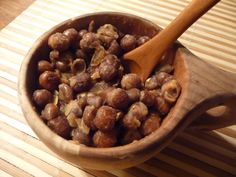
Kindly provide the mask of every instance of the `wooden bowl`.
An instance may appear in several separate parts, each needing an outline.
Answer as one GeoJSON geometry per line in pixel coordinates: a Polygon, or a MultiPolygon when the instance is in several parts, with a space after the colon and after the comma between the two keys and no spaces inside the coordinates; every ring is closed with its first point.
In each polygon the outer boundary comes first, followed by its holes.
{"type": "MultiPolygon", "coordinates": [[[[168,144],[175,136],[209,108],[216,106],[220,104],[232,105],[236,97],[236,76],[218,69],[204,62],[192,54],[185,48],[179,44],[174,45],[176,49],[174,67],[175,65],[175,76],[179,82],[182,88],[182,92],[176,104],[164,120],[160,128],[150,135],[140,140],[127,145],[109,148],[97,148],[74,144],[64,139],[56,134],[47,127],[40,118],[32,102],[32,92],[36,89],[38,76],[37,69],[37,62],[42,59],[47,58],[49,53],[49,48],[47,44],[48,37],[53,33],[57,32],[61,32],[68,28],[73,27],[77,29],[87,28],[90,21],[93,19],[98,27],[106,23],[110,23],[116,26],[125,33],[154,36],[161,28],[146,19],[128,14],[120,13],[103,12],[105,13],[94,13],[73,18],[59,24],[41,36],[34,44],[23,61],[20,72],[19,83],[19,96],[22,109],[28,123],[40,139],[43,142],[53,151],[64,159],[74,164],[87,168],[102,170],[113,169],[120,169],[130,167],[140,163],[150,158],[156,154],[168,144]]],[[[214,120],[211,124],[214,128],[220,125],[221,122],[217,122],[212,115],[207,115],[209,120],[214,120]]],[[[222,116],[227,121],[227,113],[222,116]]],[[[197,125],[202,125],[201,122],[197,125]]]]}

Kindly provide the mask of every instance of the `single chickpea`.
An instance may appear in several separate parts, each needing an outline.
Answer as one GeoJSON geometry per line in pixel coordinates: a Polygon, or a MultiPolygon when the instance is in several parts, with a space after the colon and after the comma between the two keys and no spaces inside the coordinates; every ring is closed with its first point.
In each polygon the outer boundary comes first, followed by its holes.
{"type": "Polygon", "coordinates": [[[116,120],[117,112],[114,108],[107,106],[103,106],[99,108],[96,114],[96,116],[94,120],[94,124],[99,130],[104,131],[109,131],[113,129],[115,125],[116,120]]]}
{"type": "Polygon", "coordinates": [[[62,116],[59,116],[59,117],[49,120],[47,124],[51,130],[52,130],[56,133],[64,138],[69,139],[70,137],[71,127],[70,127],[68,122],[66,118],[62,116]]]}
{"type": "Polygon", "coordinates": [[[60,79],[58,74],[54,72],[50,71],[46,71],[42,73],[39,77],[39,82],[40,86],[48,90],[52,91],[56,89],[60,82],[60,79]]]}
{"type": "Polygon", "coordinates": [[[48,120],[54,119],[54,118],[58,117],[59,113],[59,110],[57,106],[52,103],[48,103],[45,107],[41,114],[43,119],[48,120]]]}
{"type": "Polygon", "coordinates": [[[52,102],[53,98],[53,97],[52,93],[45,89],[38,89],[40,90],[35,90],[33,94],[33,99],[36,104],[41,107],[45,106],[48,103],[52,102]]]}
{"type": "Polygon", "coordinates": [[[57,32],[57,33],[51,35],[48,40],[48,45],[53,49],[60,51],[64,51],[68,49],[70,45],[70,41],[68,37],[65,35],[61,33],[57,32]]]}
{"type": "Polygon", "coordinates": [[[116,132],[112,131],[107,132],[103,132],[98,130],[99,131],[96,131],[93,137],[93,143],[95,147],[102,148],[107,147],[111,147],[115,145],[117,141],[116,132]]]}
{"type": "Polygon", "coordinates": [[[140,88],[142,87],[142,83],[140,78],[137,74],[132,73],[124,75],[121,81],[121,87],[128,90],[128,89],[135,88],[140,88]]]}

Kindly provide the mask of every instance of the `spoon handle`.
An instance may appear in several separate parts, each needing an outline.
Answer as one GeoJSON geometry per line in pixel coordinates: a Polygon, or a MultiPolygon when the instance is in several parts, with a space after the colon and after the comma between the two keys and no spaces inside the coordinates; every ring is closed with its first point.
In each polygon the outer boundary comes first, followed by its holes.
{"type": "Polygon", "coordinates": [[[147,78],[153,69],[159,61],[161,57],[174,41],[176,41],[179,36],[185,31],[198,19],[210,9],[218,2],[221,0],[192,0],[191,2],[168,26],[154,37],[148,42],[134,50],[124,55],[124,58],[128,60],[135,60],[136,63],[140,66],[144,66],[146,67],[142,69],[148,74],[141,76],[143,80],[144,79],[147,78]]]}

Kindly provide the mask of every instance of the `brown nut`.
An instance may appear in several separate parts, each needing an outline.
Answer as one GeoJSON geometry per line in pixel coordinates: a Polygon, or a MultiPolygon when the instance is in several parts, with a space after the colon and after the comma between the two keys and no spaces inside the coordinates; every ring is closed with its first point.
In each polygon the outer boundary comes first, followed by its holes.
{"type": "Polygon", "coordinates": [[[147,36],[142,36],[138,38],[137,41],[137,45],[140,46],[144,44],[145,43],[151,39],[147,36]]]}
{"type": "Polygon", "coordinates": [[[117,39],[119,37],[117,32],[117,28],[110,24],[104,24],[103,26],[99,27],[98,31],[97,29],[97,34],[103,36],[112,37],[110,38],[117,39]]]}
{"type": "Polygon", "coordinates": [[[91,51],[89,50],[94,49],[100,45],[100,42],[96,34],[95,33],[87,32],[89,33],[85,33],[80,41],[80,46],[82,50],[87,51],[91,51]]]}
{"type": "Polygon", "coordinates": [[[136,140],[140,140],[142,137],[142,136],[138,130],[130,130],[126,131],[121,141],[121,145],[122,143],[123,145],[131,143],[136,140]]]}
{"type": "Polygon", "coordinates": [[[124,127],[128,128],[129,129],[136,129],[141,126],[141,121],[136,118],[136,117],[131,114],[127,113],[124,117],[122,121],[124,127]]]}
{"type": "Polygon", "coordinates": [[[52,103],[48,103],[45,107],[41,114],[43,119],[48,120],[50,120],[57,117],[59,114],[59,110],[57,106],[52,103]]]}
{"type": "Polygon", "coordinates": [[[69,85],[65,84],[60,84],[59,87],[59,100],[61,100],[65,102],[65,103],[69,103],[73,98],[73,91],[71,87],[69,85]]]}
{"type": "Polygon", "coordinates": [[[90,135],[85,133],[78,128],[74,129],[73,129],[71,133],[72,137],[73,140],[76,141],[77,141],[81,144],[87,145],[87,146],[91,145],[91,139],[90,135]]]}
{"type": "Polygon", "coordinates": [[[121,87],[128,90],[128,89],[135,88],[141,88],[142,84],[140,77],[137,74],[131,73],[129,74],[124,75],[121,81],[121,87]]]}
{"type": "Polygon", "coordinates": [[[145,88],[149,90],[151,90],[156,89],[159,85],[158,81],[156,76],[153,76],[149,78],[145,81],[145,88]]]}
{"type": "Polygon", "coordinates": [[[174,79],[172,78],[174,77],[169,74],[165,72],[160,72],[156,73],[156,78],[159,86],[161,86],[166,82],[172,79],[174,79]]]}
{"type": "Polygon", "coordinates": [[[86,106],[83,113],[83,117],[82,118],[85,124],[86,125],[93,130],[96,130],[96,126],[94,124],[94,120],[96,116],[97,110],[98,109],[93,106],[87,105],[89,106],[86,106]]]}
{"type": "Polygon", "coordinates": [[[151,113],[147,118],[147,120],[146,120],[142,123],[141,130],[142,134],[145,136],[149,135],[150,134],[160,127],[161,123],[161,119],[159,115],[155,113],[151,113]]]}
{"type": "Polygon", "coordinates": [[[70,41],[68,37],[65,35],[61,33],[57,32],[57,33],[51,35],[48,40],[48,45],[53,49],[60,51],[64,51],[68,49],[70,45],[70,41]]]}
{"type": "Polygon", "coordinates": [[[180,94],[181,88],[178,82],[174,79],[171,80],[167,82],[162,85],[161,90],[163,96],[166,101],[170,103],[174,103],[176,101],[180,94]]]}
{"type": "Polygon", "coordinates": [[[39,73],[43,73],[45,71],[53,71],[53,65],[49,62],[46,60],[40,60],[38,63],[38,69],[39,73]]]}
{"type": "Polygon", "coordinates": [[[85,92],[83,93],[76,94],[78,95],[76,96],[78,101],[78,104],[83,110],[87,104],[87,93],[85,92]]]}
{"type": "Polygon", "coordinates": [[[86,64],[84,60],[85,59],[75,59],[72,64],[71,66],[71,70],[73,74],[79,74],[86,71],[86,64]]]}
{"type": "Polygon", "coordinates": [[[74,43],[78,38],[78,34],[79,35],[77,30],[73,28],[69,28],[67,29],[62,33],[65,35],[69,38],[70,44],[74,43]]]}
{"type": "Polygon", "coordinates": [[[140,102],[135,102],[137,103],[132,104],[129,109],[128,114],[129,114],[141,121],[145,120],[147,115],[148,115],[148,109],[146,105],[144,103],[140,102]]]}
{"type": "Polygon", "coordinates": [[[109,54],[105,56],[103,62],[107,63],[108,64],[113,66],[118,69],[120,66],[120,60],[116,57],[118,56],[111,54],[109,54]]]}
{"type": "Polygon", "coordinates": [[[120,46],[116,40],[113,40],[110,45],[108,49],[107,50],[108,53],[110,54],[119,55],[120,53],[120,49],[121,51],[120,46]]]}
{"type": "Polygon", "coordinates": [[[79,74],[75,76],[74,76],[69,79],[70,83],[70,85],[74,91],[78,93],[81,92],[88,90],[92,85],[92,83],[90,75],[87,73],[84,72],[79,74]]]}
{"type": "Polygon", "coordinates": [[[60,79],[58,74],[54,72],[50,71],[46,71],[42,73],[39,77],[39,82],[40,86],[46,89],[51,91],[55,90],[60,82],[60,79]]]}
{"type": "Polygon", "coordinates": [[[58,60],[60,54],[58,50],[52,50],[49,54],[50,61],[51,61],[53,65],[57,59],[58,60]]]}
{"type": "Polygon", "coordinates": [[[150,92],[147,90],[142,90],[140,93],[140,101],[141,101],[146,105],[149,107],[153,106],[155,102],[156,97],[155,96],[152,92],[150,92]]]}
{"type": "Polygon", "coordinates": [[[126,91],[126,92],[128,96],[131,103],[139,101],[140,95],[140,90],[136,88],[133,88],[126,91]]]}
{"type": "Polygon", "coordinates": [[[87,104],[93,106],[97,108],[101,107],[103,105],[104,101],[102,98],[102,97],[95,95],[88,95],[87,98],[87,104]]]}
{"type": "Polygon", "coordinates": [[[62,116],[59,116],[59,117],[49,120],[47,124],[49,128],[59,135],[63,137],[64,138],[68,139],[70,137],[71,127],[70,127],[68,122],[66,118],[62,116]]]}
{"type": "Polygon", "coordinates": [[[132,35],[127,34],[121,39],[120,44],[121,48],[126,52],[133,50],[135,47],[136,49],[136,42],[137,44],[136,38],[132,35]]]}
{"type": "Polygon", "coordinates": [[[166,115],[170,110],[170,106],[168,102],[161,96],[157,96],[159,97],[156,97],[156,100],[154,105],[157,111],[162,115],[166,115]]]}
{"type": "Polygon", "coordinates": [[[112,65],[107,64],[106,62],[102,62],[99,67],[99,74],[102,79],[107,82],[113,80],[118,74],[118,69],[116,68],[112,65]]]}
{"type": "Polygon", "coordinates": [[[113,89],[110,93],[108,93],[109,95],[107,97],[107,101],[108,105],[109,105],[115,108],[120,109],[126,109],[128,107],[130,100],[129,102],[129,97],[125,90],[124,90],[120,88],[115,88],[117,89],[113,89]]]}
{"type": "Polygon", "coordinates": [[[100,147],[98,148],[107,147],[111,147],[115,145],[117,141],[116,132],[112,131],[108,132],[104,132],[97,130],[99,131],[96,131],[93,137],[93,143],[95,147],[100,147]]]}
{"type": "Polygon", "coordinates": [[[52,102],[53,98],[53,97],[52,93],[45,89],[41,89],[39,90],[35,90],[33,94],[33,99],[35,103],[39,106],[43,107],[44,106],[48,103],[52,102]]]}
{"type": "Polygon", "coordinates": [[[97,112],[96,116],[94,120],[94,124],[99,130],[104,131],[108,131],[113,129],[115,124],[116,120],[117,111],[111,107],[107,106],[103,106],[99,108],[97,112]]]}

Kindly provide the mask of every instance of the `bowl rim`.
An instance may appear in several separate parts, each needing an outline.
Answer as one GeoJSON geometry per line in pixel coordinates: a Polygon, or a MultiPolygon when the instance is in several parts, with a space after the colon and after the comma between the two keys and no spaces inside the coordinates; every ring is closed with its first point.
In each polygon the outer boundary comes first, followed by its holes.
{"type": "Polygon", "coordinates": [[[20,70],[18,81],[18,95],[20,102],[21,108],[26,119],[28,123],[33,130],[42,142],[43,142],[48,146],[54,149],[60,149],[62,153],[73,155],[78,155],[82,157],[105,158],[117,158],[122,159],[140,153],[140,152],[145,153],[145,150],[154,148],[164,142],[166,137],[171,133],[174,128],[178,123],[178,121],[172,121],[168,123],[168,127],[166,126],[162,126],[150,135],[143,138],[142,139],[126,145],[106,148],[87,147],[87,146],[79,144],[75,144],[61,137],[55,133],[40,119],[38,114],[31,103],[30,97],[27,92],[26,85],[26,81],[27,67],[29,64],[32,56],[36,50],[37,47],[44,38],[59,27],[67,24],[72,21],[91,16],[102,15],[116,15],[118,14],[123,16],[130,17],[141,20],[153,26],[157,29],[160,29],[160,27],[151,21],[141,17],[127,13],[119,12],[115,12],[105,11],[101,12],[89,13],[68,19],[54,26],[40,36],[34,43],[26,55],[21,65],[20,70]],[[44,141],[51,139],[46,143],[44,141]]]}

